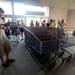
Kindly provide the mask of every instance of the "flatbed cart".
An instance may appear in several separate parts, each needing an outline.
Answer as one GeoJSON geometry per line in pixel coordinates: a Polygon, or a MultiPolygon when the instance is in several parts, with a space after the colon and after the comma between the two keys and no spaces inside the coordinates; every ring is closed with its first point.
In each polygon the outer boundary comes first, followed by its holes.
{"type": "Polygon", "coordinates": [[[40,66],[41,68],[41,69],[45,70],[43,69],[53,68],[51,67],[55,66],[56,62],[58,58],[62,59],[62,62],[67,61],[68,61],[72,58],[72,54],[64,49],[63,47],[59,46],[60,42],[59,44],[59,38],[58,34],[57,29],[53,28],[41,27],[28,27],[26,28],[25,29],[25,43],[27,48],[30,53],[40,66]],[[66,51],[69,55],[68,57],[64,58],[63,57],[63,56],[66,51]],[[61,51],[60,49],[61,47],[61,51]]]}

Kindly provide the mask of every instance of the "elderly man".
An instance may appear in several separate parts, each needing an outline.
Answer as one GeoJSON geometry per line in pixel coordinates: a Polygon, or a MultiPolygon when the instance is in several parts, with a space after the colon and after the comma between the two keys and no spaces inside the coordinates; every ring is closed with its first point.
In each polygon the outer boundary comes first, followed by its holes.
{"type": "Polygon", "coordinates": [[[9,67],[10,63],[14,62],[15,60],[14,59],[10,59],[9,56],[9,52],[10,54],[11,48],[9,42],[6,36],[3,28],[4,28],[4,20],[3,16],[4,12],[2,8],[0,8],[0,57],[2,62],[2,66],[5,67],[9,67]],[[4,56],[6,56],[6,60],[4,60],[4,56]]]}

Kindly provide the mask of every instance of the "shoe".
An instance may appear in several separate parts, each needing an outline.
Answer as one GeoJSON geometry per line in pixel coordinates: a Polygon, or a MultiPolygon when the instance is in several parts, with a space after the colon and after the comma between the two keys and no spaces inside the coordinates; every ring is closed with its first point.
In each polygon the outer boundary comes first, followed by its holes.
{"type": "Polygon", "coordinates": [[[11,65],[8,63],[2,63],[2,66],[5,68],[7,68],[11,65]]]}
{"type": "Polygon", "coordinates": [[[10,63],[11,63],[15,62],[15,59],[9,59],[5,62],[10,63]]]}

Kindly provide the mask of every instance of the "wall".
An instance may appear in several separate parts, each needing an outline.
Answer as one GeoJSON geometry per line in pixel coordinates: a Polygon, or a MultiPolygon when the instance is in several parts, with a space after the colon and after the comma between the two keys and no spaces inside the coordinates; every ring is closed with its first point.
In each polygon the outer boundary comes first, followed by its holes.
{"type": "Polygon", "coordinates": [[[50,10],[51,8],[50,17],[56,19],[57,20],[63,18],[65,21],[67,25],[65,26],[66,28],[71,30],[75,29],[75,0],[51,0],[51,3],[50,10]]]}
{"type": "Polygon", "coordinates": [[[75,0],[69,0],[69,5],[68,9],[75,9],[75,0]]]}
{"type": "Polygon", "coordinates": [[[54,1],[50,4],[54,4],[51,6],[51,16],[50,14],[51,18],[57,19],[55,20],[62,19],[62,17],[65,21],[66,23],[67,19],[67,15],[68,5],[68,0],[52,0],[54,1]]]}
{"type": "Polygon", "coordinates": [[[62,19],[62,17],[65,21],[66,23],[67,19],[67,15],[68,5],[68,1],[70,0],[41,0],[41,3],[39,3],[43,6],[49,6],[49,14],[50,18],[52,18],[56,20],[57,22],[58,19],[62,19]]]}
{"type": "Polygon", "coordinates": [[[68,10],[67,23],[67,28],[69,29],[73,29],[71,30],[75,29],[75,10],[69,9],[71,10],[68,10]]]}
{"type": "Polygon", "coordinates": [[[75,0],[70,0],[69,3],[68,8],[67,21],[67,29],[71,30],[75,30],[75,0]]]}

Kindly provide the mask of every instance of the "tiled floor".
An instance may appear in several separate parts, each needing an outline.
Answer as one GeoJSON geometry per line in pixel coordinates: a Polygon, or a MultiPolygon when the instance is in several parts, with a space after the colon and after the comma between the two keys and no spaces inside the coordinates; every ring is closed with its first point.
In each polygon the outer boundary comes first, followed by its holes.
{"type": "Polygon", "coordinates": [[[48,75],[75,75],[75,60],[70,61],[72,62],[66,63],[61,65],[51,72],[48,73],[48,75]]]}
{"type": "MultiPolygon", "coordinates": [[[[21,42],[17,44],[13,44],[11,45],[12,47],[12,51],[11,56],[16,59],[16,62],[10,65],[10,67],[5,69],[0,65],[0,75],[75,75],[75,58],[72,58],[74,59],[69,62],[70,63],[65,63],[61,65],[60,65],[54,69],[53,69],[47,73],[45,73],[41,70],[39,66],[30,55],[25,46],[24,41],[19,41],[21,42]]],[[[75,46],[72,47],[74,51],[75,47],[75,46]]]]}
{"type": "Polygon", "coordinates": [[[16,62],[10,65],[10,67],[6,69],[3,69],[1,65],[0,66],[0,75],[36,75],[41,71],[39,66],[38,66],[30,55],[25,47],[24,43],[22,40],[20,43],[16,45],[17,44],[13,45],[12,46],[12,51],[11,56],[15,58],[16,60],[16,62]]]}

